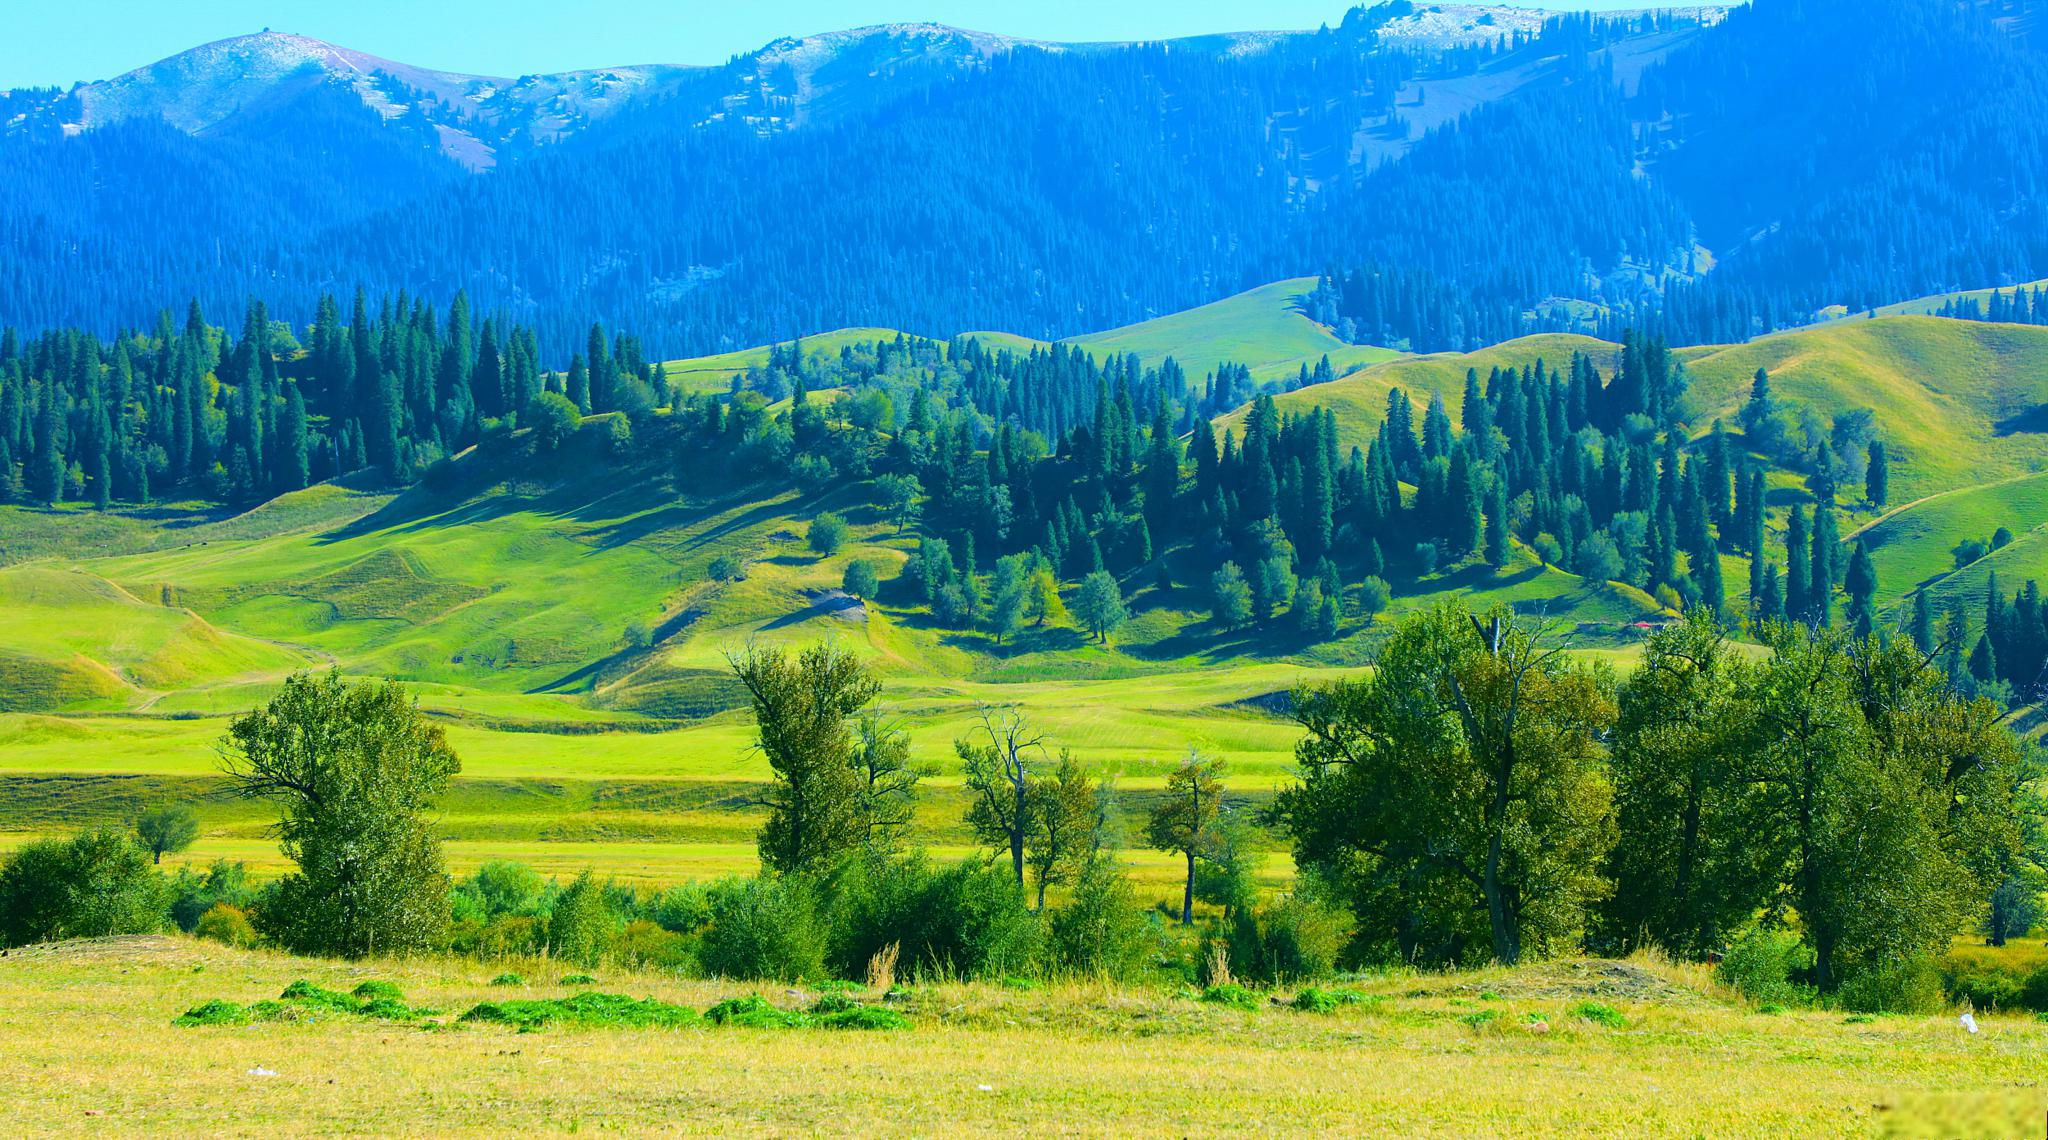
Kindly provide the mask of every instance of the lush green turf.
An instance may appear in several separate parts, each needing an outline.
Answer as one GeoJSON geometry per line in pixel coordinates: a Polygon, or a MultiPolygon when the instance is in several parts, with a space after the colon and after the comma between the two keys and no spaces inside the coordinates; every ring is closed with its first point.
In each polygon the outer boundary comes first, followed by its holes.
{"type": "Polygon", "coordinates": [[[1966,601],[1973,614],[1979,609],[1991,571],[1999,574],[2007,589],[2016,588],[2026,579],[2048,577],[2048,545],[2039,529],[2048,522],[2048,474],[2026,476],[1945,492],[1896,509],[1844,538],[1860,538],[1868,545],[1886,593],[1902,598],[1919,588],[1928,588],[1941,603],[1937,613],[1954,597],[1966,601]],[[1973,564],[1957,569],[1951,552],[1966,538],[1988,542],[1999,527],[2009,528],[2018,535],[2014,543],[1973,564]]]}

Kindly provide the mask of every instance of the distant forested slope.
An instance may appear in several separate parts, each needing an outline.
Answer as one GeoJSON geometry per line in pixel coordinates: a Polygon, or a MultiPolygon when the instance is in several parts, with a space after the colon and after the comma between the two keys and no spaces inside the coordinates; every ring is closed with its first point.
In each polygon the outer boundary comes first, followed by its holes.
{"type": "Polygon", "coordinates": [[[895,327],[938,337],[982,327],[1053,339],[1177,311],[1273,280],[1327,272],[1315,315],[1359,341],[1424,350],[1464,349],[1533,331],[1659,327],[1674,344],[1726,341],[1809,319],[1818,309],[2035,280],[2048,273],[2041,96],[2048,92],[2036,0],[1765,0],[1720,22],[1681,15],[1553,18],[1541,31],[1433,45],[1389,35],[1412,5],[1355,10],[1339,27],[1291,35],[1065,49],[916,28],[789,42],[670,84],[478,174],[447,153],[452,110],[424,94],[387,120],[340,83],[306,85],[190,135],[141,119],[79,131],[0,132],[0,325],[116,329],[146,323],[166,296],[194,295],[208,312],[237,312],[251,295],[303,323],[324,293],[468,294],[479,310],[531,325],[547,360],[559,367],[595,321],[639,330],[658,355],[712,352],[853,324],[895,327]]]}

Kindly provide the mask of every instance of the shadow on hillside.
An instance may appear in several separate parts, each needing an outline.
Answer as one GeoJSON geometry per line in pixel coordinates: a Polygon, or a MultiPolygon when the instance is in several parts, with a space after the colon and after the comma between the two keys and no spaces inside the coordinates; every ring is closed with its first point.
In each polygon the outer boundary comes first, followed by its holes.
{"type": "Polygon", "coordinates": [[[1996,436],[2003,437],[2018,434],[2033,434],[2048,433],[2048,404],[2035,406],[1999,421],[1994,426],[1996,436]]]}

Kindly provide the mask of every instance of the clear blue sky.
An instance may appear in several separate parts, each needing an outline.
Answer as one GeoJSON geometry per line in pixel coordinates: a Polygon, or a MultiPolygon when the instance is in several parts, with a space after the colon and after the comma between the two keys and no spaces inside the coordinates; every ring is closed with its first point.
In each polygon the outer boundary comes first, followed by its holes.
{"type": "MultiPolygon", "coordinates": [[[[211,40],[262,30],[294,31],[409,64],[463,72],[509,75],[648,62],[715,63],[784,35],[800,35],[884,22],[928,21],[1053,41],[1150,39],[1218,31],[1305,28],[1339,21],[1348,5],[1341,0],[725,0],[7,0],[6,35],[0,38],[0,87],[49,86],[105,78],[211,40]]],[[[1642,0],[1521,0],[1534,6],[1587,9],[1641,6],[1642,0]]]]}

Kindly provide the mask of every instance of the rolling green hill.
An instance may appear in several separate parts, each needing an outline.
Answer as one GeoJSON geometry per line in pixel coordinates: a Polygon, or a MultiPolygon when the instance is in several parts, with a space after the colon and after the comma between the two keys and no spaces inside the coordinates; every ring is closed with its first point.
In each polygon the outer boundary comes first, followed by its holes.
{"type": "MultiPolygon", "coordinates": [[[[1984,303],[1995,293],[2011,294],[2015,287],[2000,287],[1941,293],[1880,306],[1873,311],[1849,313],[1839,307],[1825,323],[1837,324],[1880,317],[1908,315],[1933,315],[1946,305],[1973,300],[1984,303]]],[[[2048,279],[2020,284],[2016,288],[2030,292],[2034,289],[2048,287],[2048,279]]]]}
{"type": "Polygon", "coordinates": [[[1339,374],[1400,356],[1395,350],[1349,344],[1299,311],[1297,301],[1315,287],[1315,278],[1301,278],[1271,284],[1208,305],[1115,330],[1073,338],[1065,342],[1099,355],[1134,353],[1149,366],[1173,356],[1192,379],[1203,378],[1224,362],[1244,364],[1259,383],[1294,376],[1303,364],[1311,368],[1326,354],[1339,374]]]}
{"type": "MultiPolygon", "coordinates": [[[[1327,355],[1339,375],[1402,356],[1396,350],[1347,343],[1300,311],[1298,300],[1314,288],[1316,278],[1298,278],[1271,284],[1201,307],[1117,329],[1075,337],[1061,342],[1099,356],[1134,354],[1149,368],[1172,356],[1194,382],[1199,382],[1223,363],[1245,364],[1257,382],[1289,379],[1327,355]]],[[[734,373],[768,362],[770,347],[763,346],[718,355],[666,362],[665,369],[672,385],[685,392],[724,392],[734,373]]],[[[854,327],[804,337],[806,352],[836,354],[842,347],[896,338],[898,331],[854,327]]],[[[1047,342],[1004,332],[974,331],[960,334],[980,340],[991,348],[1023,354],[1047,346],[1047,342]]]]}
{"type": "MultiPolygon", "coordinates": [[[[443,823],[460,863],[509,854],[554,867],[594,858],[614,867],[713,869],[748,865],[752,822],[743,789],[765,777],[725,655],[744,645],[833,641],[866,657],[886,681],[881,710],[910,728],[915,754],[935,767],[929,841],[960,845],[950,747],[984,704],[1019,704],[1049,737],[1143,793],[1191,746],[1226,757],[1240,786],[1263,795],[1289,772],[1295,732],[1273,700],[1296,682],[1359,667],[1388,619],[1448,596],[1502,603],[1564,623],[1581,650],[1625,658],[1661,607],[1637,589],[1568,575],[1517,544],[1503,570],[1467,562],[1434,573],[1389,563],[1396,601],[1378,624],[1351,605],[1335,638],[1221,630],[1208,619],[1208,554],[1185,546],[1161,554],[1170,587],[1148,568],[1121,582],[1133,617],[1110,644],[1095,644],[1068,621],[1028,629],[999,647],[988,633],[941,628],[895,579],[917,542],[881,516],[874,486],[856,479],[810,493],[776,481],[709,494],[678,492],[658,416],[630,461],[610,457],[611,417],[593,416],[557,460],[537,465],[518,439],[459,457],[401,493],[326,483],[238,513],[186,504],[112,510],[0,508],[0,795],[27,829],[128,810],[152,796],[215,796],[223,717],[252,707],[289,671],[333,663],[350,674],[404,677],[450,732],[466,764],[443,823]],[[807,526],[825,510],[848,520],[849,541],[830,557],[809,550],[807,526]],[[867,602],[841,592],[846,565],[857,557],[876,565],[886,587],[867,602]],[[713,576],[715,558],[740,571],[713,576]]],[[[1851,512],[1843,526],[1869,541],[1889,606],[1921,588],[1978,601],[1993,569],[2009,587],[2048,570],[2048,413],[2048,330],[1898,316],[1810,329],[1740,345],[1683,350],[1693,430],[1735,415],[1757,366],[1770,369],[1779,398],[1823,414],[1869,406],[1894,455],[1892,512],[1851,512]],[[2004,525],[2020,537],[1998,553],[1956,571],[1949,550],[2004,525]]],[[[1369,441],[1396,386],[1421,405],[1441,392],[1455,417],[1467,368],[1564,366],[1580,351],[1610,371],[1617,346],[1579,335],[1534,336],[1473,353],[1404,357],[1340,344],[1293,308],[1303,282],[1285,282],[1185,314],[1082,340],[1093,351],[1177,357],[1191,373],[1234,359],[1278,379],[1329,352],[1341,379],[1277,397],[1281,410],[1332,409],[1343,448],[1369,441]]],[[[763,349],[669,365],[669,380],[688,391],[725,391],[733,372],[767,360],[763,349]]],[[[193,857],[252,852],[264,844],[244,810],[208,805],[208,837],[193,857]]],[[[806,340],[814,352],[896,336],[883,330],[847,330],[806,340]]],[[[1773,476],[1774,504],[1805,496],[1792,471],[1773,476]]],[[[1739,597],[1747,565],[1727,558],[1723,578],[1739,597]]]]}

